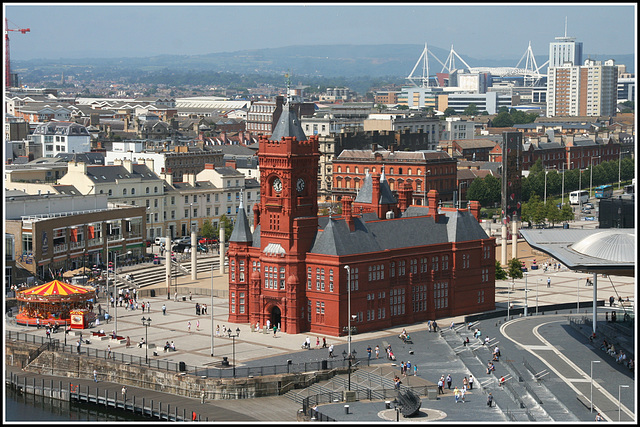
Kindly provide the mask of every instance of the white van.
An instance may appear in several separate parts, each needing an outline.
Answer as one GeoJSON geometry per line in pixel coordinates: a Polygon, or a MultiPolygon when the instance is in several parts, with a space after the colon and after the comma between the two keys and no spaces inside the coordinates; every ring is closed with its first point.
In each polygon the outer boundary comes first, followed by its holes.
{"type": "Polygon", "coordinates": [[[168,241],[167,237],[156,237],[155,240],[155,244],[158,245],[165,244],[165,246],[167,245],[167,241],[168,241]]]}

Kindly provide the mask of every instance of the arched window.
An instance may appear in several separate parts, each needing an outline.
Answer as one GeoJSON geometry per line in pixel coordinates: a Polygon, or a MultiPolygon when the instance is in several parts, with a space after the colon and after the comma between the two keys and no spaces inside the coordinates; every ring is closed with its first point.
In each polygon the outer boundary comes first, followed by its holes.
{"type": "Polygon", "coordinates": [[[150,192],[150,188],[148,187],[146,187],[145,192],[147,194],[151,193],[150,192]]]}
{"type": "Polygon", "coordinates": [[[125,187],[123,190],[123,196],[127,195],[127,190],[125,187]]]}
{"type": "Polygon", "coordinates": [[[135,195],[135,188],[132,188],[131,191],[131,195],[135,195]]]}
{"type": "Polygon", "coordinates": [[[154,193],[158,193],[158,188],[156,185],[154,188],[154,193]]]}

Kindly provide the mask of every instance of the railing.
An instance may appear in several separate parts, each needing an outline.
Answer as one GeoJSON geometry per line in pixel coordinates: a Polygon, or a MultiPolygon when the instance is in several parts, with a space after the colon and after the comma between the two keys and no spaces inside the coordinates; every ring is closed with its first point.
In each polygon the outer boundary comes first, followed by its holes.
{"type": "Polygon", "coordinates": [[[66,252],[68,247],[68,245],[66,244],[60,244],[62,245],[57,245],[53,247],[53,250],[54,254],[57,253],[66,252]]]}

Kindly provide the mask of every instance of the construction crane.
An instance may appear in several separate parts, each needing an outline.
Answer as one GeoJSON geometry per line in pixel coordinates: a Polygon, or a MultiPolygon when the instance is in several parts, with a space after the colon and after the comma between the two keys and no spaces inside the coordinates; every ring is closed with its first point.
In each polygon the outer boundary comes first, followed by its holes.
{"type": "Polygon", "coordinates": [[[5,18],[5,34],[6,54],[6,58],[5,71],[6,75],[5,84],[6,88],[11,87],[11,75],[10,68],[9,33],[11,31],[18,31],[24,34],[27,32],[31,32],[29,28],[24,29],[20,28],[16,28],[10,29],[9,26],[9,22],[7,18],[5,18]]]}

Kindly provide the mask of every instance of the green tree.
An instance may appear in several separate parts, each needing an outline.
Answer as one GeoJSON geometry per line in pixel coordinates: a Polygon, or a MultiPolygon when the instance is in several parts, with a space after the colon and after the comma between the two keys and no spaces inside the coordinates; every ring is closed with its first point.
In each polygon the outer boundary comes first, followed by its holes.
{"type": "Polygon", "coordinates": [[[509,113],[504,111],[499,113],[498,114],[492,121],[492,126],[495,127],[510,127],[514,124],[512,119],[509,113]]]}
{"type": "Polygon", "coordinates": [[[463,112],[465,115],[472,116],[478,115],[479,110],[478,109],[475,103],[470,103],[464,110],[463,112]]]}
{"type": "Polygon", "coordinates": [[[551,222],[552,226],[556,223],[561,221],[562,216],[561,211],[558,207],[556,202],[552,200],[548,199],[545,207],[546,217],[549,222],[551,222]]]}
{"type": "Polygon", "coordinates": [[[516,258],[512,258],[508,263],[508,268],[507,273],[511,279],[521,279],[523,276],[522,266],[522,262],[518,259],[516,258]]]}
{"type": "Polygon", "coordinates": [[[568,202],[562,206],[560,219],[562,221],[569,221],[574,219],[574,214],[571,206],[568,202]]]}
{"type": "Polygon", "coordinates": [[[201,236],[207,238],[212,238],[217,237],[216,235],[216,231],[213,226],[210,220],[206,219],[204,222],[202,227],[200,231],[201,236]]]}
{"type": "Polygon", "coordinates": [[[507,278],[507,273],[502,267],[500,263],[500,261],[496,260],[495,263],[495,279],[498,280],[506,280],[507,278]]]}
{"type": "Polygon", "coordinates": [[[223,228],[224,228],[225,232],[225,240],[228,241],[232,233],[234,226],[233,221],[223,214],[220,218],[218,229],[223,228]]]}
{"type": "Polygon", "coordinates": [[[456,114],[456,112],[454,108],[452,107],[448,107],[443,111],[444,117],[449,117],[456,114]]]}

